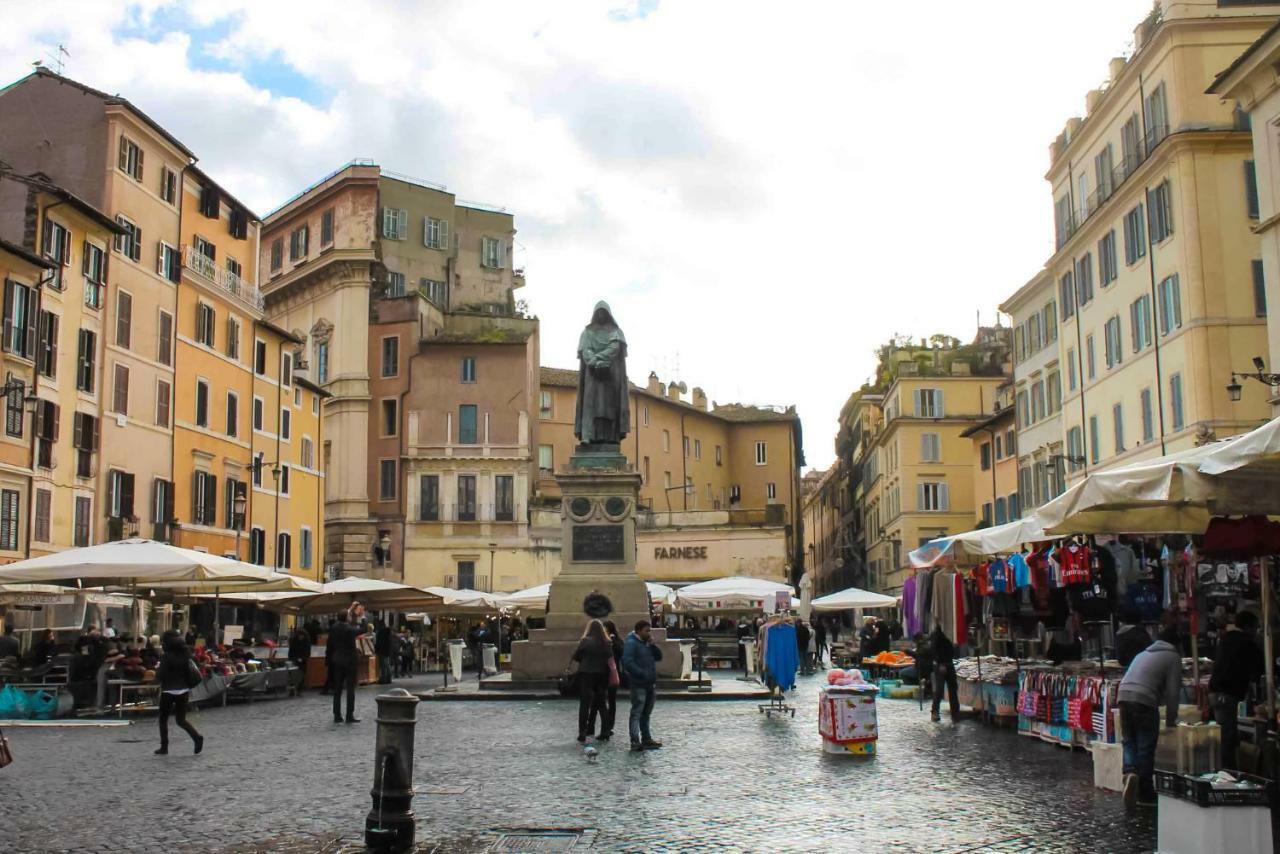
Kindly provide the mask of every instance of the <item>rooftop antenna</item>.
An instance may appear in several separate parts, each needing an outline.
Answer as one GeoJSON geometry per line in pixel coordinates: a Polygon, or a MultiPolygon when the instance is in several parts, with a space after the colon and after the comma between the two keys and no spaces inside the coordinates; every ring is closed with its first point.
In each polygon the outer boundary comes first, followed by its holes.
{"type": "MultiPolygon", "coordinates": [[[[45,58],[51,61],[54,66],[54,69],[59,76],[64,76],[65,64],[65,58],[70,56],[69,52],[62,43],[58,43],[55,53],[46,52],[45,58]]],[[[32,67],[45,67],[45,59],[38,59],[32,62],[32,67]]]]}

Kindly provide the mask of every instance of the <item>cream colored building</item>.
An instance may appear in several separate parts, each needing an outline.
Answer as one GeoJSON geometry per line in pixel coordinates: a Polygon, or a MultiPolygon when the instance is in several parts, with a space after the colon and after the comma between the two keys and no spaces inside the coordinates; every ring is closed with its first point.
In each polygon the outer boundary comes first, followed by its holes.
{"type": "MultiPolygon", "coordinates": [[[[1232,99],[1249,117],[1253,140],[1252,159],[1255,164],[1257,184],[1257,221],[1252,230],[1259,236],[1260,257],[1253,261],[1253,284],[1255,291],[1255,313],[1267,315],[1268,351],[1253,354],[1265,358],[1265,374],[1280,371],[1280,323],[1267,308],[1280,306],[1280,154],[1280,79],[1275,70],[1280,61],[1280,23],[1267,31],[1217,77],[1209,91],[1225,99],[1232,99]]],[[[1274,386],[1269,389],[1273,416],[1280,415],[1280,389],[1274,386]]],[[[1256,373],[1257,369],[1250,360],[1232,364],[1232,369],[1244,373],[1256,373]]],[[[1242,379],[1242,394],[1258,394],[1261,390],[1254,380],[1242,379]]]]}
{"type": "Polygon", "coordinates": [[[994,453],[996,460],[1016,459],[1018,501],[1022,512],[1027,513],[1060,494],[1065,487],[1062,416],[1064,392],[1077,392],[1079,379],[1075,369],[1080,351],[1077,341],[1059,341],[1059,317],[1056,284],[1048,271],[1041,271],[1001,305],[1000,310],[1011,316],[1013,328],[1014,413],[1017,434],[995,444],[994,453]]]}
{"type": "Polygon", "coordinates": [[[1051,148],[1049,178],[1054,198],[1057,249],[1044,268],[1058,290],[1060,363],[1070,372],[1073,353],[1078,381],[1064,387],[1062,415],[1069,480],[1089,470],[1156,456],[1250,429],[1269,415],[1268,389],[1255,385],[1236,403],[1226,393],[1231,373],[1266,351],[1266,323],[1254,272],[1262,251],[1253,229],[1258,219],[1251,137],[1233,106],[1206,92],[1218,70],[1226,67],[1275,20],[1275,7],[1162,0],[1135,33],[1135,53],[1129,58],[1112,60],[1107,85],[1086,95],[1086,117],[1071,119],[1051,148]]]}

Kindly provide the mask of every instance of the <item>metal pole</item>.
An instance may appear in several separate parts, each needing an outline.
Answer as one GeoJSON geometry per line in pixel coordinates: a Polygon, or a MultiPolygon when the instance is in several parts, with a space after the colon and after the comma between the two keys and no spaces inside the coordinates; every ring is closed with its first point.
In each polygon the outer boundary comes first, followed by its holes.
{"type": "MultiPolygon", "coordinates": [[[[1263,603],[1264,647],[1268,716],[1267,732],[1274,728],[1276,713],[1275,699],[1274,656],[1271,617],[1270,567],[1265,564],[1261,582],[1261,592],[1263,603]]],[[[1273,568],[1277,559],[1273,557],[1271,561],[1273,568]]]]}
{"type": "Polygon", "coordinates": [[[220,587],[215,587],[215,605],[213,631],[213,641],[215,648],[219,646],[220,628],[219,616],[220,606],[220,587]]]}

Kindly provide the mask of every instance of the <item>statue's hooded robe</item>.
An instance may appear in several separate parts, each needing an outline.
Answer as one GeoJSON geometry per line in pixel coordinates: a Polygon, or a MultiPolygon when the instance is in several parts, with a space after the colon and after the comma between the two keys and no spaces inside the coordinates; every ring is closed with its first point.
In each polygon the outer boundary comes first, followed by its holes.
{"type": "Polygon", "coordinates": [[[579,383],[575,416],[575,434],[583,444],[619,443],[627,434],[630,422],[629,393],[625,361],[627,348],[624,335],[613,318],[608,303],[601,301],[595,305],[591,323],[584,328],[579,341],[579,383]]]}

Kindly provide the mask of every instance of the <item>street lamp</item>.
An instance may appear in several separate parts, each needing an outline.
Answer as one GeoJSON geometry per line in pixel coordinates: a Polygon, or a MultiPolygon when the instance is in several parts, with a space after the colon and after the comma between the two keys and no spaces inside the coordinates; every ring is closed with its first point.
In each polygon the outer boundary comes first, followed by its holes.
{"type": "Polygon", "coordinates": [[[240,545],[247,506],[247,498],[244,492],[237,488],[236,492],[233,499],[233,526],[235,529],[235,549],[236,559],[240,561],[240,545]]]}
{"type": "Polygon", "coordinates": [[[1243,388],[1240,380],[1246,378],[1254,379],[1270,387],[1280,384],[1280,373],[1267,373],[1266,364],[1262,357],[1256,356],[1252,359],[1255,370],[1251,372],[1232,372],[1231,381],[1226,387],[1231,402],[1239,402],[1242,397],[1243,388]]]}
{"type": "Polygon", "coordinates": [[[379,545],[381,550],[380,555],[380,560],[381,566],[384,570],[388,567],[390,550],[392,542],[388,531],[383,531],[379,541],[379,545]]]}

